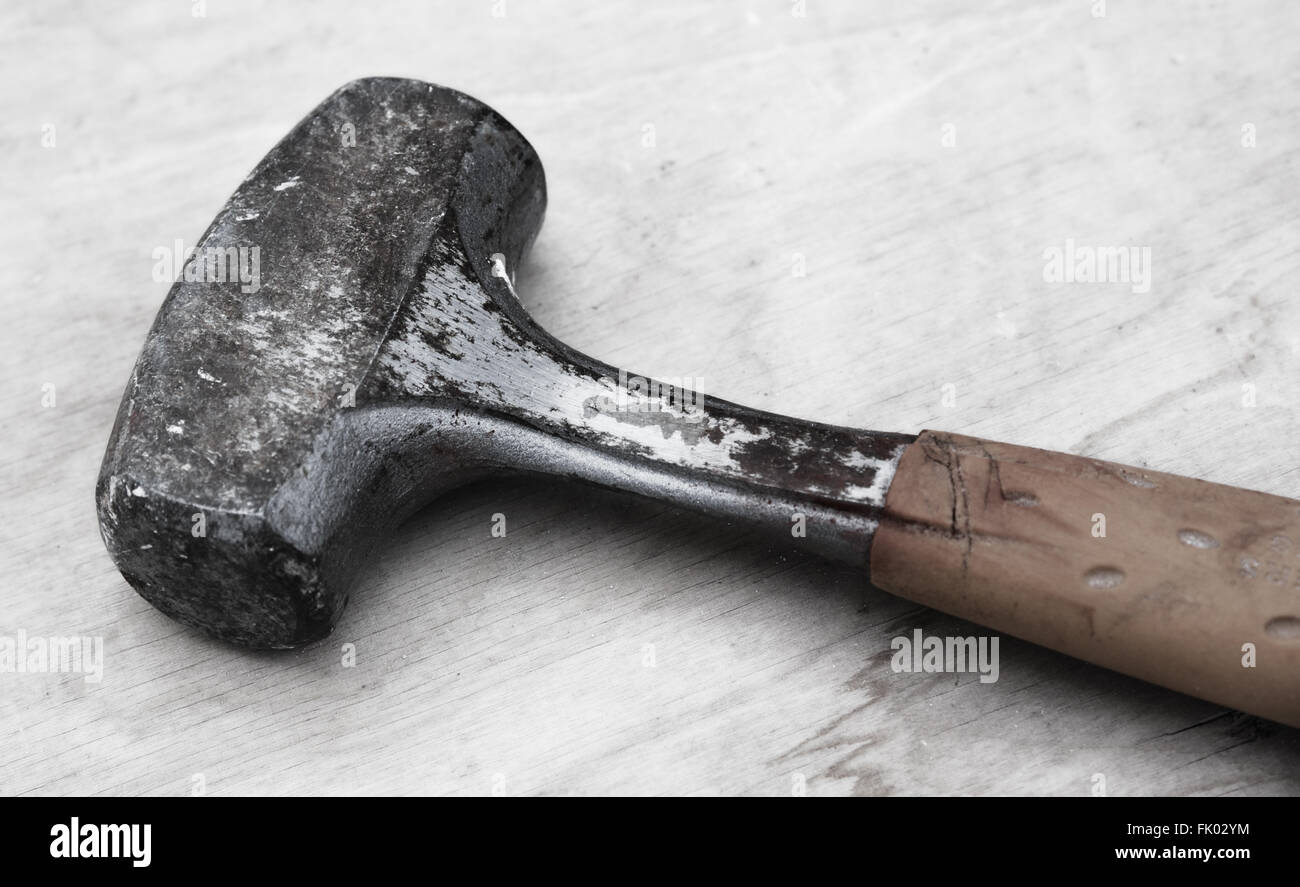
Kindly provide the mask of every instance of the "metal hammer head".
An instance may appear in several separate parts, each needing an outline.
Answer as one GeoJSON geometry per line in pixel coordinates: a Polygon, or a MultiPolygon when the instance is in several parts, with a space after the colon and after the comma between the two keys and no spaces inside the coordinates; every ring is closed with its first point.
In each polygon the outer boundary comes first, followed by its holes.
{"type": "Polygon", "coordinates": [[[510,276],[540,227],[545,200],[542,166],[526,141],[491,109],[459,93],[408,80],[363,80],[346,86],[319,106],[248,177],[211,226],[159,314],[127,387],[96,492],[101,530],[120,571],[139,592],[167,614],[230,641],[260,647],[292,647],[326,635],[341,613],[354,575],[374,543],[435,494],[483,474],[542,472],[654,497],[790,538],[790,515],[807,516],[805,550],[863,566],[894,467],[909,437],[804,422],[702,397],[692,387],[633,377],[574,351],[539,329],[516,300],[510,276]]]}
{"type": "Polygon", "coordinates": [[[413,394],[402,387],[422,358],[447,354],[442,320],[420,323],[410,315],[436,299],[455,299],[492,318],[512,299],[500,268],[516,268],[540,227],[546,199],[542,166],[528,142],[491,108],[453,90],[403,79],[366,79],[347,84],[317,107],[262,160],[217,215],[164,302],[143,347],[117,416],[97,486],[98,520],[109,551],[128,582],[163,612],[231,641],[259,647],[297,646],[326,634],[341,611],[352,572],[369,544],[430,494],[474,475],[476,455],[441,433],[464,390],[425,400],[423,410],[396,407],[413,394]]]}

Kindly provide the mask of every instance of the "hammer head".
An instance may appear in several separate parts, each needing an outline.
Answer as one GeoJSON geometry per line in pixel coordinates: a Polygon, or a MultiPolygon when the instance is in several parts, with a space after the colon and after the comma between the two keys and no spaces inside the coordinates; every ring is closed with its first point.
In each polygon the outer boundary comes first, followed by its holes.
{"type": "Polygon", "coordinates": [[[405,303],[430,287],[454,287],[453,297],[482,306],[509,299],[507,283],[493,269],[517,267],[540,227],[546,196],[541,163],[525,139],[489,107],[451,90],[407,79],[365,79],[348,84],[319,105],[261,161],[220,211],[165,300],[142,349],[117,416],[96,490],[100,529],[119,570],[139,593],[172,617],[235,643],[268,648],[297,646],[327,634],[344,606],[348,584],[363,554],[384,531],[438,488],[462,482],[479,468],[463,447],[434,439],[416,414],[384,407],[402,401],[401,385],[378,382],[373,367],[405,303]]]}

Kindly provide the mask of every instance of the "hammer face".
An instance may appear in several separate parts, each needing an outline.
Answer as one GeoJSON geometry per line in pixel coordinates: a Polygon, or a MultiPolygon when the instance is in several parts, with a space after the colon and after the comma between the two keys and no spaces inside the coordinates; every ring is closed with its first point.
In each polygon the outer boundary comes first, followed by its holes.
{"type": "MultiPolygon", "coordinates": [[[[421,280],[432,255],[454,251],[484,258],[498,252],[515,268],[539,228],[546,197],[541,165],[528,143],[489,107],[451,90],[409,80],[371,79],[350,83],[321,104],[262,160],[216,217],[159,311],[124,395],[97,485],[98,516],[106,544],[128,582],[166,613],[225,639],[260,647],[295,646],[327,633],[342,607],[348,576],[370,534],[341,538],[351,513],[307,514],[313,503],[280,492],[315,467],[341,459],[348,414],[400,307],[421,280]]],[[[356,500],[336,497],[325,507],[345,510],[356,500]]],[[[333,482],[348,483],[335,469],[333,482]]]]}

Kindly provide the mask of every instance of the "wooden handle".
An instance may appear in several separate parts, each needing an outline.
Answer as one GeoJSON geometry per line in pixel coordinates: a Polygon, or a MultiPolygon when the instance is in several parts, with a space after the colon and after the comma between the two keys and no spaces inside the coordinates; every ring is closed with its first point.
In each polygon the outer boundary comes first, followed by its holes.
{"type": "Polygon", "coordinates": [[[885,514],[871,548],[871,579],[878,588],[1148,681],[1294,726],[1300,726],[1300,501],[1080,457],[926,430],[903,454],[885,504],[885,514]]]}

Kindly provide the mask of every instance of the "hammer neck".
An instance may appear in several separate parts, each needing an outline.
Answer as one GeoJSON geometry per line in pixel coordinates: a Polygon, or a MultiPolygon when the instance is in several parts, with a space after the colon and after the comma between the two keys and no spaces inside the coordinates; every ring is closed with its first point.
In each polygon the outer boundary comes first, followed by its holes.
{"type": "Polygon", "coordinates": [[[546,414],[520,411],[509,417],[510,432],[491,436],[506,467],[573,478],[659,500],[754,527],[775,541],[851,566],[865,567],[871,543],[896,466],[912,436],[859,430],[810,422],[748,408],[668,384],[593,364],[570,376],[574,385],[569,395],[554,402],[570,404],[546,414]]]}
{"type": "Polygon", "coordinates": [[[851,429],[800,420],[748,408],[705,395],[679,380],[671,383],[605,365],[565,346],[534,323],[518,304],[508,275],[467,267],[466,261],[442,261],[429,264],[424,280],[403,305],[357,394],[357,403],[378,406],[415,402],[437,417],[450,408],[457,420],[438,423],[446,429],[464,421],[477,428],[446,461],[476,463],[480,471],[511,469],[561,475],[670,502],[730,520],[746,521],[790,543],[838,561],[863,566],[897,462],[912,436],[851,429]]]}

